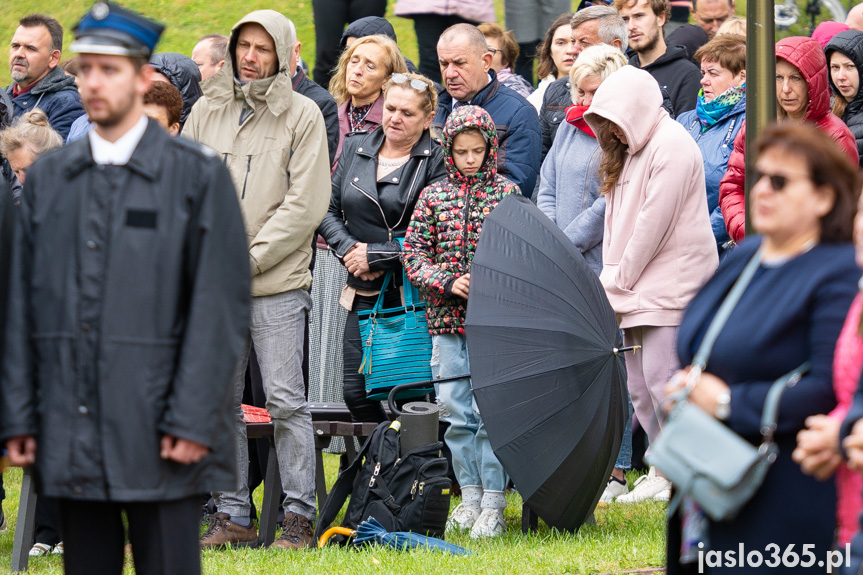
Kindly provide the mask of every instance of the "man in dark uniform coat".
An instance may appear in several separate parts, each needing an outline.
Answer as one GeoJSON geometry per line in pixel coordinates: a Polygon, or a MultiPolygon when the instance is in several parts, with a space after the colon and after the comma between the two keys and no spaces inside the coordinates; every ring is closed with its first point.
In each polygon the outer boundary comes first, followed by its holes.
{"type": "Polygon", "coordinates": [[[147,63],[163,27],[110,3],[100,2],[79,22],[72,50],[81,53],[81,96],[92,124],[88,136],[41,158],[29,169],[12,250],[12,275],[2,378],[1,436],[13,465],[34,465],[40,494],[58,498],[64,539],[66,573],[122,574],[125,537],[121,512],[125,510],[137,573],[200,574],[199,535],[200,493],[235,487],[232,386],[248,323],[249,292],[248,255],[242,218],[228,172],[213,152],[193,142],[170,137],[143,112],[143,95],[150,86],[152,70],[147,63]]]}

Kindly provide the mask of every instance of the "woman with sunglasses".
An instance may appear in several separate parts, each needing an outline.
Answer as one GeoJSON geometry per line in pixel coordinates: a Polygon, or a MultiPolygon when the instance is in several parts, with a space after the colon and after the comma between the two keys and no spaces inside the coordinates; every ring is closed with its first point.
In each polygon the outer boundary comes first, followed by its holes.
{"type": "Polygon", "coordinates": [[[340,302],[348,311],[344,334],[344,399],[355,421],[380,422],[386,418],[380,402],[366,399],[365,378],[359,371],[362,358],[362,346],[357,313],[374,307],[387,271],[396,272],[384,298],[384,308],[401,306],[400,286],[402,281],[399,238],[404,237],[420,191],[426,186],[446,176],[441,147],[433,141],[429,129],[436,108],[437,94],[430,80],[418,74],[395,73],[383,86],[383,104],[382,125],[372,131],[353,134],[346,138],[342,157],[333,175],[330,208],[318,231],[348,271],[347,281],[340,302]]]}
{"type": "MultiPolygon", "coordinates": [[[[751,191],[751,218],[756,234],[730,253],[719,269],[689,304],[679,329],[676,351],[682,366],[690,364],[722,302],[745,268],[751,265],[755,271],[717,336],[705,368],[688,399],[757,447],[761,442],[761,418],[768,390],[773,382],[808,361],[809,371],[781,397],[775,434],[779,454],[761,486],[734,519],[718,522],[710,520],[693,504],[681,504],[682,511],[670,519],[668,529],[668,573],[699,572],[698,555],[715,550],[725,559],[744,542],[747,550],[759,549],[770,562],[733,570],[737,573],[771,571],[772,551],[778,547],[780,556],[791,546],[811,568],[779,564],[781,572],[824,573],[805,553],[823,559],[832,545],[835,522],[835,484],[804,475],[791,456],[796,444],[796,436],[809,416],[830,412],[836,405],[832,379],[835,345],[860,277],[851,243],[858,185],[856,162],[852,163],[831,136],[809,124],[785,122],[767,127],[758,142],[755,183],[751,191]]],[[[680,389],[689,370],[677,372],[666,389],[669,394],[680,389]]]]}
{"type": "MultiPolygon", "coordinates": [[[[821,44],[811,38],[795,36],[782,39],[776,43],[776,81],[777,119],[781,122],[806,122],[814,125],[828,134],[836,141],[855,165],[860,161],[854,136],[845,124],[831,112],[829,79],[827,61],[821,44]]],[[[730,239],[737,243],[744,237],[746,202],[744,193],[745,171],[745,123],[734,141],[734,149],[729,159],[727,171],[720,184],[720,207],[730,239]]]]}

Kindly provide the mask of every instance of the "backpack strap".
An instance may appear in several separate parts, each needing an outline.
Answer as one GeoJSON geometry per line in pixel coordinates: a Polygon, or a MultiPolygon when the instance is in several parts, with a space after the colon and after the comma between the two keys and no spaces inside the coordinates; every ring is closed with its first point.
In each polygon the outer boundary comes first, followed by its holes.
{"type": "Polygon", "coordinates": [[[366,440],[352,463],[340,473],[335,483],[329,493],[316,523],[315,538],[318,539],[329,526],[341,510],[351,491],[356,478],[362,466],[362,462],[369,450],[372,440],[383,427],[389,427],[392,422],[386,421],[380,424],[366,440]]]}

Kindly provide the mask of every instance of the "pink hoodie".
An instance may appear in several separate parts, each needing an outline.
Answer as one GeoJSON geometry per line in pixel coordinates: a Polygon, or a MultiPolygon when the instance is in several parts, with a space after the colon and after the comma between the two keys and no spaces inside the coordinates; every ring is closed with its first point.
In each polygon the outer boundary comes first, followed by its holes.
{"type": "Polygon", "coordinates": [[[709,221],[702,156],[695,142],[683,127],[672,119],[662,107],[662,97],[658,84],[649,73],[632,66],[626,66],[611,75],[601,84],[584,119],[596,131],[596,117],[603,117],[617,124],[627,137],[629,152],[616,186],[607,199],[603,245],[603,268],[600,278],[610,303],[619,318],[621,328],[640,326],[679,326],[684,310],[694,295],[718,267],[718,256],[709,221]]]}

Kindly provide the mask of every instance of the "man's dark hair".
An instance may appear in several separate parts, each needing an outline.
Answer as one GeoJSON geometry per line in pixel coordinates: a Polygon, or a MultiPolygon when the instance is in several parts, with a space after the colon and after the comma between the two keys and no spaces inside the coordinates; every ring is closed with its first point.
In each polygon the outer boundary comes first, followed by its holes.
{"type": "Polygon", "coordinates": [[[198,41],[198,43],[206,40],[210,40],[210,64],[215,65],[226,58],[226,54],[229,38],[224,35],[215,33],[203,36],[198,41]]]}
{"type": "Polygon", "coordinates": [[[150,88],[144,95],[143,100],[143,104],[155,105],[163,108],[166,110],[168,122],[171,126],[180,122],[183,106],[183,102],[182,97],[178,89],[171,84],[163,81],[153,81],[150,88]]]}
{"type": "Polygon", "coordinates": [[[26,28],[30,28],[39,26],[43,26],[48,29],[52,42],[51,49],[61,51],[63,43],[63,28],[57,20],[44,14],[31,14],[23,18],[19,21],[19,25],[26,28]]]}

